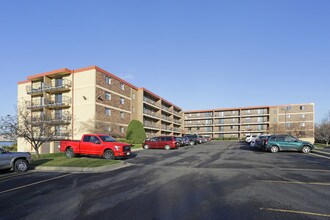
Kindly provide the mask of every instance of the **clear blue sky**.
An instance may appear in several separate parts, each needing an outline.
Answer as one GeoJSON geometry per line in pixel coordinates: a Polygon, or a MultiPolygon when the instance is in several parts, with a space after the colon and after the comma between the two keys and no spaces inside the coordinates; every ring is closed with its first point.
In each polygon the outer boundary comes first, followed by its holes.
{"type": "Polygon", "coordinates": [[[330,0],[324,0],[217,0],[213,1],[179,0],[118,1],[112,0],[67,0],[45,1],[41,0],[13,1],[0,1],[0,72],[3,80],[0,89],[0,93],[2,101],[0,115],[13,114],[17,95],[17,82],[25,80],[27,76],[65,67],[71,69],[96,65],[121,77],[139,87],[144,87],[186,110],[210,109],[214,108],[315,102],[317,122],[330,110],[330,0]]]}

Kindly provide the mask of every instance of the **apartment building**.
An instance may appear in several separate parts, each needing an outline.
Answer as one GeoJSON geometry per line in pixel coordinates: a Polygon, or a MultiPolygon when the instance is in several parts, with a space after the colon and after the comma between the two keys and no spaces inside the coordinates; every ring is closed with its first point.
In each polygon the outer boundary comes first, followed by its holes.
{"type": "Polygon", "coordinates": [[[226,108],[209,110],[191,111],[184,111],[184,125],[185,129],[184,133],[190,134],[193,133],[210,136],[214,138],[243,138],[247,135],[253,134],[278,133],[290,133],[303,139],[314,143],[314,103],[309,103],[307,104],[293,104],[277,106],[261,106],[237,108],[226,108]]]}
{"type": "MultiPolygon", "coordinates": [[[[182,109],[148,90],[144,88],[139,88],[116,76],[96,66],[81,68],[83,69],[72,70],[65,68],[27,77],[27,80],[18,83],[18,107],[30,111],[32,120],[51,124],[55,132],[54,138],[49,142],[45,143],[40,150],[41,153],[50,153],[58,151],[59,140],[68,139],[73,139],[78,140],[85,133],[90,132],[90,128],[96,127],[102,125],[102,129],[117,137],[125,137],[127,128],[131,120],[136,119],[143,122],[147,136],[150,137],[157,135],[181,135],[183,130],[182,121],[183,114],[182,109]]],[[[23,139],[18,139],[18,149],[22,151],[32,151],[32,147],[23,139]]]]}

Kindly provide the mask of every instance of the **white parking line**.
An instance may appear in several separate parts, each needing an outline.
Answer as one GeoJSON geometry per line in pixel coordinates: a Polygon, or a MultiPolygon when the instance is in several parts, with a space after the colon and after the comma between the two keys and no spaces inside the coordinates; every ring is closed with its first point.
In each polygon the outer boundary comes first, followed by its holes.
{"type": "Polygon", "coordinates": [[[308,154],[310,155],[323,158],[328,159],[330,160],[330,157],[325,156],[317,154],[312,153],[308,154]]]}
{"type": "Polygon", "coordinates": [[[316,152],[324,154],[330,155],[330,153],[328,152],[316,150],[311,151],[314,152],[316,152]]]}
{"type": "Polygon", "coordinates": [[[299,214],[315,216],[326,217],[330,217],[330,214],[326,214],[318,213],[309,212],[293,210],[285,210],[281,209],[267,208],[260,208],[260,210],[271,211],[275,212],[290,213],[299,214]]]}
{"type": "Polygon", "coordinates": [[[330,186],[330,183],[326,182],[311,182],[295,181],[290,181],[274,180],[261,180],[262,182],[275,183],[291,184],[301,184],[316,185],[326,186],[330,186]]]}
{"type": "Polygon", "coordinates": [[[69,174],[67,174],[60,176],[49,179],[44,180],[33,183],[18,187],[13,188],[8,190],[2,191],[1,190],[0,194],[2,194],[13,191],[17,190],[31,186],[46,182],[61,178],[71,175],[72,175],[71,173],[69,174]]]}

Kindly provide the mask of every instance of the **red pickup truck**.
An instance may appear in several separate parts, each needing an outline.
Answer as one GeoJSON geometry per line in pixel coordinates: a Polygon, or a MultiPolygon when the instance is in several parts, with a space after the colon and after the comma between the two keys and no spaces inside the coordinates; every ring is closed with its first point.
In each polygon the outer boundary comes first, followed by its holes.
{"type": "Polygon", "coordinates": [[[65,153],[67,157],[73,157],[78,154],[93,155],[97,155],[102,156],[106,159],[127,158],[131,153],[131,145],[126,143],[118,142],[110,136],[105,134],[84,134],[80,141],[68,140],[64,140],[60,142],[60,151],[65,153]]]}

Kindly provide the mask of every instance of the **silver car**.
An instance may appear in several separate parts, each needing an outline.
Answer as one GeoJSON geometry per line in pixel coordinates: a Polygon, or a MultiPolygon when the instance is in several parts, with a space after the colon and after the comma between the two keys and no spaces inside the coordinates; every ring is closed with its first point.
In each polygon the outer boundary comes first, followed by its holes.
{"type": "Polygon", "coordinates": [[[17,172],[23,172],[27,171],[32,160],[31,154],[27,152],[9,152],[3,148],[1,146],[0,148],[0,170],[8,170],[12,169],[16,171],[17,172]]]}

